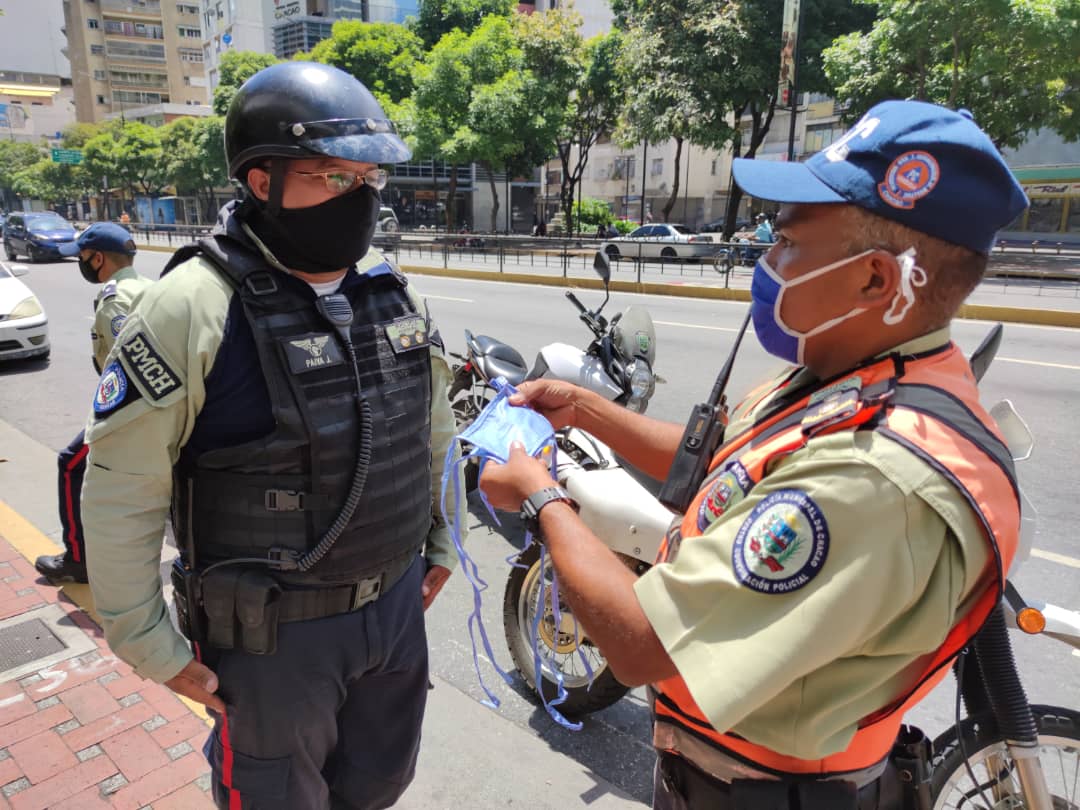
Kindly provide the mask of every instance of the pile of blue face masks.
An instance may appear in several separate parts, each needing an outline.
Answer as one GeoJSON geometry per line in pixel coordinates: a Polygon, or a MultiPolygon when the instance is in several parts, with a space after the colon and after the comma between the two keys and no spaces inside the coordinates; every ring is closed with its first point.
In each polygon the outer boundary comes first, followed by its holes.
{"type": "MultiPolygon", "coordinates": [[[[477,458],[481,468],[491,459],[504,463],[509,459],[511,445],[515,442],[522,444],[529,455],[537,456],[548,450],[553,478],[556,470],[556,446],[554,432],[546,418],[531,408],[511,406],[508,399],[517,390],[501,377],[491,383],[498,393],[477,418],[457,439],[472,448],[458,460],[453,459],[455,447],[452,442],[444,463],[441,503],[445,518],[448,491],[452,488],[455,503],[461,504],[461,475],[457,474],[459,466],[477,458]]],[[[485,683],[480,670],[476,639],[478,632],[485,653],[496,671],[509,686],[513,680],[497,663],[481,615],[481,594],[488,586],[479,573],[478,567],[461,542],[463,511],[459,509],[447,524],[465,576],[474,591],[474,607],[468,621],[474,664],[480,684],[488,698],[484,704],[496,709],[501,702],[485,683]]],[[[542,685],[542,661],[539,649],[538,631],[544,612],[546,578],[542,575],[535,616],[531,631],[536,683],[542,685]]],[[[567,696],[561,671],[553,667],[557,683],[557,694],[550,702],[539,688],[545,709],[556,722],[570,730],[579,730],[582,724],[569,722],[555,707],[564,702],[567,696]]],[[[556,632],[561,625],[557,580],[552,570],[551,601],[556,632]]],[[[539,564],[542,574],[550,566],[545,549],[541,543],[539,564]]],[[[480,496],[496,523],[502,525],[481,490],[480,496]]],[[[582,658],[591,683],[593,673],[582,653],[582,658]]],[[[525,549],[535,541],[527,532],[525,549]]]]}

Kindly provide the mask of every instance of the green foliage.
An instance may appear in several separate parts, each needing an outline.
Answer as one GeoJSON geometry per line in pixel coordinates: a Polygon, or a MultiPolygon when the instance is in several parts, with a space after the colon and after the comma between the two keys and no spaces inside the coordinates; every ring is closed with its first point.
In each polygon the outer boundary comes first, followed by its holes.
{"type": "Polygon", "coordinates": [[[271,54],[248,51],[227,50],[222,56],[219,65],[219,77],[218,84],[214,91],[213,110],[215,115],[225,116],[236,91],[246,80],[259,71],[280,61],[271,54]]]}
{"type": "Polygon", "coordinates": [[[29,143],[0,140],[0,195],[7,200],[3,207],[8,208],[13,206],[14,185],[16,176],[21,172],[37,164],[43,158],[43,151],[38,147],[29,143]]]}
{"type": "Polygon", "coordinates": [[[410,19],[410,27],[413,33],[421,39],[425,48],[431,49],[447,34],[454,30],[459,30],[466,34],[470,34],[475,30],[490,16],[497,16],[509,19],[517,5],[515,0],[420,0],[418,17],[410,19]]]}
{"type": "Polygon", "coordinates": [[[598,225],[606,226],[616,220],[607,201],[586,197],[579,202],[575,201],[573,207],[574,226],[576,231],[580,233],[594,233],[598,225]]]}
{"type": "Polygon", "coordinates": [[[620,235],[627,235],[639,226],[636,221],[621,219],[615,220],[614,224],[620,235]]]}
{"type": "Polygon", "coordinates": [[[385,23],[366,23],[354,20],[334,22],[331,37],[318,43],[310,53],[298,55],[297,59],[307,59],[331,65],[351,74],[364,84],[384,106],[399,104],[411,94],[414,86],[413,75],[416,65],[423,56],[423,43],[417,35],[403,26],[385,23]]]}
{"type": "Polygon", "coordinates": [[[935,102],[953,108],[967,108],[999,147],[1018,147],[1031,131],[1046,127],[1073,141],[1080,135],[1080,0],[861,0],[878,14],[870,33],[841,35],[824,54],[824,66],[838,99],[849,106],[851,119],[860,117],[873,103],[890,98],[913,98],[935,102]]]}

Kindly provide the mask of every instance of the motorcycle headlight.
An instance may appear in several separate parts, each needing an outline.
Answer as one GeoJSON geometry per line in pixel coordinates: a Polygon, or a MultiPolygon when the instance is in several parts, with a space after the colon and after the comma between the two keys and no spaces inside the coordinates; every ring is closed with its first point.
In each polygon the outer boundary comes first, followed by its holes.
{"type": "Polygon", "coordinates": [[[653,392],[655,384],[654,376],[647,363],[640,360],[634,360],[629,364],[627,369],[630,379],[630,392],[633,400],[647,400],[653,392]]]}
{"type": "Polygon", "coordinates": [[[9,320],[33,317],[42,314],[43,311],[36,297],[32,296],[23,300],[14,307],[9,316],[9,320]]]}

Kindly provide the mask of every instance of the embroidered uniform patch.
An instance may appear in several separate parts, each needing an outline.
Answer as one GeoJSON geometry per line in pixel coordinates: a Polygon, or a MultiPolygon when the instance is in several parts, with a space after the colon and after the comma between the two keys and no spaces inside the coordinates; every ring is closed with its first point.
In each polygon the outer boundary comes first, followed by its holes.
{"type": "Polygon", "coordinates": [[[800,589],[810,582],[822,569],[827,557],[830,537],[826,520],[820,508],[804,491],[786,488],[770,494],[758,504],[736,534],[732,554],[732,562],[736,579],[744,585],[763,594],[781,594],[800,589]]]}
{"type": "Polygon", "coordinates": [[[427,346],[428,342],[428,330],[427,321],[421,316],[406,316],[401,318],[397,318],[385,327],[386,336],[395,354],[427,346]]]}
{"type": "Polygon", "coordinates": [[[802,431],[808,435],[832,424],[853,417],[860,407],[860,395],[862,387],[862,379],[857,375],[840,381],[816,392],[810,397],[801,422],[802,431]]]}
{"type": "Polygon", "coordinates": [[[342,352],[330,333],[325,334],[314,334],[301,338],[291,338],[283,341],[290,368],[294,375],[318,369],[339,365],[344,362],[342,352]]]}
{"type": "Polygon", "coordinates": [[[938,161],[926,151],[916,150],[907,152],[897,157],[888,168],[884,181],[878,186],[879,196],[890,206],[905,210],[912,209],[917,201],[928,195],[937,184],[940,178],[940,172],[938,161]]]}
{"type": "Polygon", "coordinates": [[[101,415],[111,412],[123,401],[127,392],[128,382],[123,369],[117,361],[113,361],[105,369],[100,379],[93,403],[93,409],[95,413],[101,415]]]}
{"type": "Polygon", "coordinates": [[[115,338],[119,333],[126,319],[126,316],[118,315],[111,319],[110,324],[110,331],[115,338]]]}
{"type": "Polygon", "coordinates": [[[736,461],[727,465],[724,470],[709,486],[708,493],[702,502],[698,511],[697,526],[699,531],[703,532],[714,523],[731,507],[738,503],[752,487],[751,479],[744,466],[736,461]]]}
{"type": "Polygon", "coordinates": [[[143,332],[139,331],[122,345],[121,354],[127,362],[131,374],[140,383],[150,398],[156,401],[160,400],[181,385],[180,378],[173,370],[143,332]]]}

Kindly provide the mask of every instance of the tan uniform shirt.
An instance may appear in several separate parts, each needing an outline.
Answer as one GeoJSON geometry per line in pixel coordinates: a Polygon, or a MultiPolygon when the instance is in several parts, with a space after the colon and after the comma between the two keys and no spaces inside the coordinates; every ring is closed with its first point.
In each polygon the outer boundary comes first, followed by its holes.
{"type": "MultiPolygon", "coordinates": [[[[192,432],[206,398],[205,379],[212,369],[222,339],[232,288],[216,269],[202,258],[195,258],[173,270],[143,295],[118,338],[117,347],[124,345],[125,338],[142,331],[178,381],[162,381],[158,393],[141,389],[142,397],[87,423],[86,438],[90,451],[83,491],[82,511],[91,586],[111,649],[141,675],[161,682],[174,676],[192,657],[187,641],[174,628],[163,600],[159,572],[162,540],[172,493],[172,469],[192,432]]],[[[431,410],[432,482],[436,523],[427,540],[425,555],[431,563],[454,568],[456,556],[439,508],[442,463],[456,430],[446,393],[452,377],[442,349],[430,345],[433,393],[431,410]]],[[[357,267],[359,273],[379,265],[384,259],[373,249],[357,267]]],[[[116,396],[105,374],[98,390],[98,399],[116,396]]],[[[127,364],[118,348],[107,359],[127,364]]],[[[463,504],[448,503],[450,518],[463,504]]],[[[129,373],[127,384],[137,385],[135,375],[129,373]]]]}
{"type": "Polygon", "coordinates": [[[128,313],[139,295],[154,282],[139,275],[131,265],[120,269],[104,284],[95,299],[94,308],[95,312],[94,325],[91,331],[91,340],[94,365],[99,374],[105,366],[105,360],[111,349],[128,313]]]}
{"type": "MultiPolygon", "coordinates": [[[[898,697],[918,673],[920,659],[940,646],[956,617],[974,599],[990,553],[977,519],[958,491],[938,472],[895,442],[872,431],[844,432],[814,437],[804,448],[776,462],[766,477],[698,537],[683,540],[675,561],[655,566],[635,584],[639,602],[698,705],[715,728],[734,733],[784,755],[813,760],[846,749],[860,720],[898,697]],[[829,541],[826,561],[806,585],[786,593],[762,593],[739,582],[733,563],[736,536],[758,504],[780,490],[798,490],[815,503],[826,523],[829,541]]],[[[941,330],[898,347],[902,354],[915,354],[947,343],[949,330],[941,330]]],[[[748,413],[737,413],[727,435],[735,437],[773,397],[748,413]]],[[[811,378],[802,370],[791,382],[795,386],[811,378]]]]}

